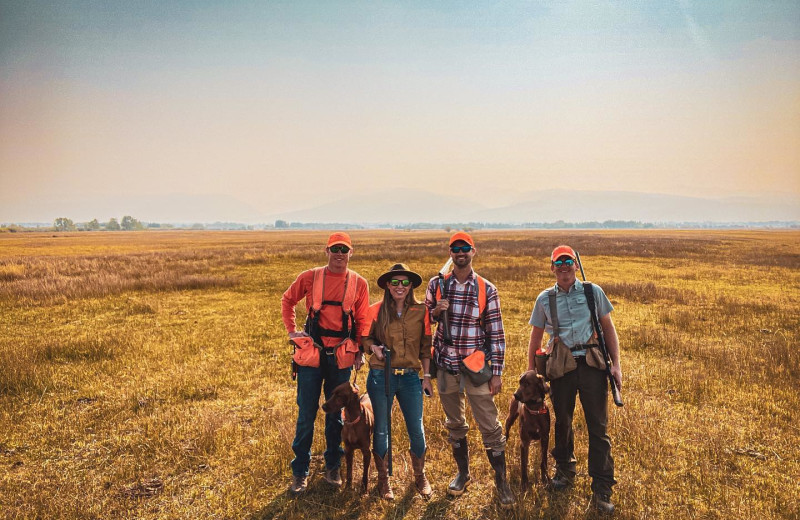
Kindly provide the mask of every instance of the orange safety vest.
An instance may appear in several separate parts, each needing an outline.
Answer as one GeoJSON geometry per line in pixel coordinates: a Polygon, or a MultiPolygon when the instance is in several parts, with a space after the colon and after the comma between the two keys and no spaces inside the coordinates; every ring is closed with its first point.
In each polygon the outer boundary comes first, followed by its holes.
{"type": "MultiPolygon", "coordinates": [[[[476,273],[473,273],[477,280],[478,290],[478,298],[479,318],[481,327],[483,327],[484,321],[484,314],[487,298],[486,280],[476,273]]],[[[437,283],[436,288],[436,299],[438,300],[442,298],[440,286],[437,283]]],[[[453,273],[451,272],[445,275],[445,285],[453,273]]]]}
{"type": "Polygon", "coordinates": [[[311,293],[306,296],[311,301],[306,326],[306,332],[319,342],[321,336],[344,338],[350,337],[355,340],[355,321],[353,313],[357,289],[357,274],[348,268],[346,274],[343,301],[324,300],[325,271],[326,267],[313,268],[314,274],[311,293]],[[319,327],[318,323],[320,310],[325,305],[342,306],[342,331],[335,331],[319,327]]]}

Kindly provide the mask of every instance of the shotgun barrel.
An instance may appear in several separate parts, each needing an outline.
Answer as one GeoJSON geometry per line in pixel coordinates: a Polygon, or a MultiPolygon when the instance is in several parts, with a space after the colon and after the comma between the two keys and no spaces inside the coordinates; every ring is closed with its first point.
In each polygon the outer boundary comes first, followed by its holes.
{"type": "Polygon", "coordinates": [[[388,347],[384,346],[384,371],[385,391],[386,403],[387,425],[387,434],[388,448],[385,458],[388,470],[388,475],[392,477],[392,438],[391,440],[392,427],[391,414],[393,401],[391,397],[391,353],[388,347]]]}
{"type": "MultiPolygon", "coordinates": [[[[599,347],[605,363],[606,373],[610,386],[613,400],[616,406],[621,407],[624,405],[621,394],[611,370],[611,361],[605,341],[602,328],[600,326],[596,311],[593,291],[587,291],[586,294],[589,307],[592,324],[598,339],[599,347]]],[[[579,253],[575,251],[576,257],[583,281],[586,282],[586,279],[579,253]]]]}

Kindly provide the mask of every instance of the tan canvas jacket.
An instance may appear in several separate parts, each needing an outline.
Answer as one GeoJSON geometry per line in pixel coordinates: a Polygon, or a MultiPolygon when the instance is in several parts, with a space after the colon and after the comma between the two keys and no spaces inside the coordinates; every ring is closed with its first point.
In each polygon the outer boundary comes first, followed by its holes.
{"type": "MultiPolygon", "coordinates": [[[[386,337],[386,343],[392,352],[391,364],[392,368],[408,368],[420,370],[421,366],[421,359],[430,358],[432,341],[430,323],[426,306],[422,303],[413,305],[407,308],[400,317],[394,316],[390,321],[386,337]]],[[[377,312],[374,312],[369,334],[363,338],[362,342],[365,352],[372,353],[371,349],[372,345],[380,344],[375,334],[375,329],[377,325],[377,312]]],[[[379,360],[374,354],[370,356],[369,364],[370,368],[384,369],[384,362],[379,360]]]]}

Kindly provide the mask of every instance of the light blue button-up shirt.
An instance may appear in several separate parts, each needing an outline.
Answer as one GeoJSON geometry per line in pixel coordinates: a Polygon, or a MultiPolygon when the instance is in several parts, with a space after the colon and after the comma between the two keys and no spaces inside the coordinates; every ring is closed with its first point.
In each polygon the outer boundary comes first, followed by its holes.
{"type": "MultiPolygon", "coordinates": [[[[588,343],[593,335],[593,329],[588,306],[584,292],[583,283],[577,279],[568,292],[564,291],[555,283],[557,311],[559,326],[559,336],[564,344],[569,347],[588,343]]],[[[548,345],[552,345],[553,339],[553,332],[548,293],[550,289],[542,291],[538,296],[529,323],[533,326],[543,328],[550,337],[548,345]]],[[[613,306],[601,288],[592,283],[596,307],[598,311],[598,318],[602,318],[613,310],[613,306]]],[[[572,353],[574,355],[583,355],[585,351],[572,353]]]]}

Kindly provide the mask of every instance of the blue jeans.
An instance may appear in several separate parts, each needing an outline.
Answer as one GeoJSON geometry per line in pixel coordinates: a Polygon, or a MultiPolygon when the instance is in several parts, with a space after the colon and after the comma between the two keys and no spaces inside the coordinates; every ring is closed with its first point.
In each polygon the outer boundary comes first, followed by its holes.
{"type": "MultiPolygon", "coordinates": [[[[410,443],[410,448],[414,455],[421,458],[426,450],[426,445],[422,418],[423,406],[422,386],[417,373],[412,372],[407,374],[390,376],[390,387],[391,397],[388,402],[392,403],[396,396],[405,421],[410,443]]],[[[367,381],[367,390],[372,404],[374,416],[373,449],[381,457],[385,457],[388,447],[387,401],[385,390],[384,370],[370,369],[367,381]]]]}
{"type": "MultiPolygon", "coordinates": [[[[341,369],[337,367],[335,356],[329,356],[322,353],[319,367],[298,367],[297,378],[297,397],[298,413],[295,437],[291,446],[296,456],[291,463],[293,475],[304,476],[309,475],[309,469],[315,421],[319,406],[320,392],[324,390],[325,399],[329,398],[335,388],[340,384],[348,381],[351,374],[351,368],[341,369]]],[[[341,433],[343,425],[340,409],[326,415],[325,426],[326,449],[324,455],[327,469],[337,469],[340,464],[340,459],[344,452],[341,446],[341,433]]]]}

